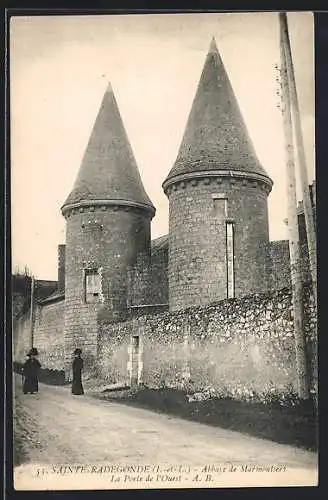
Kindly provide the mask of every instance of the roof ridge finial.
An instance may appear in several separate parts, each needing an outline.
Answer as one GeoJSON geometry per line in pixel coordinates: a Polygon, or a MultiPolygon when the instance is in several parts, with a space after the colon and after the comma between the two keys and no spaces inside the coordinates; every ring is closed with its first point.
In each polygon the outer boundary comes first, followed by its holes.
{"type": "Polygon", "coordinates": [[[215,38],[215,36],[213,35],[211,40],[209,52],[212,53],[218,53],[218,50],[215,38]]]}
{"type": "Polygon", "coordinates": [[[113,93],[113,90],[112,85],[110,81],[109,80],[107,85],[106,92],[109,93],[113,93]]]}

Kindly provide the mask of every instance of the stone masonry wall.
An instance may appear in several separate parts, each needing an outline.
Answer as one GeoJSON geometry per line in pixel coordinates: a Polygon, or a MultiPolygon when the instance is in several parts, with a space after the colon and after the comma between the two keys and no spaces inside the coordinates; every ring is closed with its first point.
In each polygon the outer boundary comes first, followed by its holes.
{"type": "MultiPolygon", "coordinates": [[[[142,352],[141,381],[150,387],[157,388],[163,386],[180,387],[189,377],[194,389],[199,390],[209,386],[237,396],[243,391],[252,390],[258,392],[268,391],[273,387],[286,392],[290,387],[297,388],[291,297],[290,289],[284,289],[276,292],[223,301],[206,307],[199,307],[173,313],[165,313],[140,317],[121,323],[101,326],[99,333],[101,344],[99,355],[99,375],[110,382],[129,382],[128,368],[130,339],[132,335],[139,335],[142,352]]],[[[305,326],[308,343],[308,354],[314,386],[316,383],[316,321],[312,297],[306,287],[304,297],[306,311],[305,326]]]]}
{"type": "Polygon", "coordinates": [[[61,292],[65,292],[65,257],[66,245],[61,243],[58,247],[58,291],[61,292]]]}
{"type": "Polygon", "coordinates": [[[128,275],[129,279],[129,305],[134,306],[149,305],[168,304],[168,254],[167,250],[158,250],[157,252],[152,254],[151,257],[147,255],[139,255],[135,266],[129,269],[128,275]]]}
{"type": "Polygon", "coordinates": [[[128,269],[128,306],[142,305],[149,304],[150,299],[151,295],[152,273],[151,259],[149,255],[140,254],[137,256],[137,260],[136,264],[128,269]]]}
{"type": "Polygon", "coordinates": [[[226,238],[226,219],[232,219],[234,223],[234,241],[235,297],[267,290],[267,245],[269,241],[268,224],[267,194],[264,184],[246,179],[227,178],[205,178],[200,180],[195,179],[168,188],[169,202],[169,285],[170,307],[172,311],[225,299],[227,295],[226,238]],[[227,197],[227,216],[217,216],[214,209],[213,198],[216,194],[227,197]]]}
{"type": "Polygon", "coordinates": [[[161,249],[152,254],[152,294],[156,299],[157,304],[169,304],[168,274],[168,251],[165,249],[161,249]]]}
{"type": "MultiPolygon", "coordinates": [[[[64,300],[41,306],[37,305],[35,309],[33,324],[33,345],[38,348],[40,362],[44,368],[60,370],[64,368],[64,300]]],[[[13,360],[21,363],[25,361],[27,353],[31,346],[31,335],[30,310],[26,314],[13,323],[13,360]]]]}
{"type": "MultiPolygon", "coordinates": [[[[268,248],[268,266],[270,278],[268,288],[271,290],[277,290],[291,285],[290,263],[289,248],[289,244],[288,240],[282,240],[280,241],[270,241],[268,248]]],[[[300,240],[300,255],[301,263],[300,261],[301,278],[304,284],[311,280],[308,250],[306,240],[300,240]]]]}
{"type": "Polygon", "coordinates": [[[269,260],[268,265],[270,268],[270,281],[269,285],[271,290],[275,290],[286,287],[290,286],[291,282],[290,271],[289,246],[288,240],[282,240],[280,241],[270,241],[268,248],[268,258],[269,260]]]}

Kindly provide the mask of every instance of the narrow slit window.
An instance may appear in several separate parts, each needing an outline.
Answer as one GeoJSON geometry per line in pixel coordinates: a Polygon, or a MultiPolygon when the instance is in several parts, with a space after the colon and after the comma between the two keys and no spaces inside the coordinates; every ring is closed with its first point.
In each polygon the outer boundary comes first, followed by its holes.
{"type": "Polygon", "coordinates": [[[90,303],[98,302],[100,297],[101,289],[101,283],[100,276],[98,270],[87,270],[85,274],[85,302],[90,303]]]}
{"type": "Polygon", "coordinates": [[[227,298],[234,298],[234,292],[235,294],[234,285],[234,227],[232,222],[226,222],[226,247],[227,279],[227,298]]]}

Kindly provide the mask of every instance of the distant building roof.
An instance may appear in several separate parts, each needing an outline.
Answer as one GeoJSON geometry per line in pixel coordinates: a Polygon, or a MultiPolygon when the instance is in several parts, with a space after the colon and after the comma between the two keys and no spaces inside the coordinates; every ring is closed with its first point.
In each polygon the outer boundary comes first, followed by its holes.
{"type": "Polygon", "coordinates": [[[151,248],[152,252],[162,249],[168,249],[169,239],[169,235],[165,235],[160,237],[159,237],[151,241],[151,248]]]}
{"type": "Polygon", "coordinates": [[[63,292],[56,291],[47,297],[40,300],[39,301],[40,304],[46,304],[52,302],[60,301],[65,299],[65,293],[63,292]]]}

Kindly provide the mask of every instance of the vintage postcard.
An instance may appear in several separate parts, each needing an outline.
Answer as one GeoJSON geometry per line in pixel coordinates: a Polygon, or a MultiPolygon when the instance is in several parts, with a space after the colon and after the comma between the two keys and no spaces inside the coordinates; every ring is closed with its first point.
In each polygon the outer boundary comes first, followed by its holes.
{"type": "Polygon", "coordinates": [[[125,15],[54,15],[10,17],[10,106],[12,217],[14,488],[20,490],[142,489],[301,486],[318,485],[317,405],[316,216],[314,145],[314,26],[312,13],[255,12],[125,15]]]}

